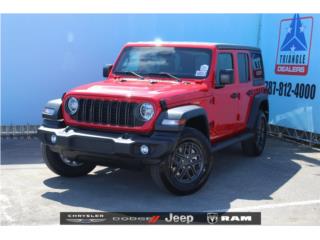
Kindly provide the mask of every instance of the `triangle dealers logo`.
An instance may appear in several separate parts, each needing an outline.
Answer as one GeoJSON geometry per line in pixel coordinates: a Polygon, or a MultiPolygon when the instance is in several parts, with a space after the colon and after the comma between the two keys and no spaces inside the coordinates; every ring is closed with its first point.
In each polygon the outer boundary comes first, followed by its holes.
{"type": "Polygon", "coordinates": [[[312,38],[313,22],[313,17],[300,17],[299,14],[295,14],[293,18],[289,19],[283,19],[280,24],[278,46],[276,64],[275,70],[276,74],[295,75],[306,75],[308,71],[310,54],[312,38]]]}

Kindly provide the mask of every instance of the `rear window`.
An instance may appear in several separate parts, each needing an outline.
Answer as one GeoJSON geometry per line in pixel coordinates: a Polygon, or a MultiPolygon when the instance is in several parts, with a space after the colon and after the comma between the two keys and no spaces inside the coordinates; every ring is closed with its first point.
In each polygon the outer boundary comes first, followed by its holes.
{"type": "Polygon", "coordinates": [[[239,53],[238,55],[238,59],[239,77],[240,83],[245,83],[249,81],[250,80],[249,67],[249,58],[247,53],[239,53]]]}
{"type": "Polygon", "coordinates": [[[260,53],[253,53],[251,54],[252,60],[252,66],[253,76],[254,80],[264,80],[264,75],[263,64],[262,57],[260,53]]]}

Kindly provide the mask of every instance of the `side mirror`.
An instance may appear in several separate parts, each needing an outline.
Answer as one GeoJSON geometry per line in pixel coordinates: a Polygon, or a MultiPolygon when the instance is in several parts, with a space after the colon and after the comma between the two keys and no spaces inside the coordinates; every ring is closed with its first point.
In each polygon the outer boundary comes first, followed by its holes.
{"type": "Polygon", "coordinates": [[[224,70],[220,70],[219,75],[219,84],[224,85],[231,84],[233,83],[233,79],[234,73],[233,69],[222,69],[224,70]]]}
{"type": "Polygon", "coordinates": [[[107,78],[109,75],[113,66],[112,64],[110,64],[106,65],[103,69],[103,77],[107,78]]]}

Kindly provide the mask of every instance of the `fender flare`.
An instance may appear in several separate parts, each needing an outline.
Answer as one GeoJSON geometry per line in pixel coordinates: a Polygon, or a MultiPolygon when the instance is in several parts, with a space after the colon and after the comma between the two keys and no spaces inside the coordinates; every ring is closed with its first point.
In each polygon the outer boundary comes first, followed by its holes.
{"type": "Polygon", "coordinates": [[[53,114],[49,114],[45,112],[42,112],[42,116],[44,119],[57,120],[62,118],[62,109],[61,111],[62,100],[60,99],[55,99],[48,101],[45,106],[45,109],[51,109],[53,110],[53,114]]]}
{"type": "Polygon", "coordinates": [[[44,111],[42,113],[43,122],[43,126],[47,127],[56,128],[61,128],[65,126],[64,121],[62,115],[62,100],[60,99],[55,99],[48,101],[45,106],[45,109],[50,109],[54,111],[50,114],[44,111]]]}
{"type": "Polygon", "coordinates": [[[255,128],[256,120],[258,116],[262,102],[267,101],[268,103],[268,95],[263,93],[259,93],[261,94],[258,94],[254,97],[252,105],[251,104],[251,109],[247,124],[247,128],[251,130],[255,128]]]}
{"type": "Polygon", "coordinates": [[[184,105],[186,106],[181,106],[169,109],[165,111],[161,112],[155,124],[155,130],[158,131],[180,131],[183,129],[184,125],[163,125],[162,122],[164,119],[173,120],[185,120],[185,122],[193,118],[200,117],[204,117],[206,121],[206,126],[205,126],[208,132],[209,132],[209,128],[207,114],[205,110],[200,106],[196,105],[184,105]]]}

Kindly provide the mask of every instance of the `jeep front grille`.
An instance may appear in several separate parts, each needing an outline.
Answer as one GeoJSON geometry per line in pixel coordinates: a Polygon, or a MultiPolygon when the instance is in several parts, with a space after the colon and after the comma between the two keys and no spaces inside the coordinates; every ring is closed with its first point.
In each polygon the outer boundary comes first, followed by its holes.
{"type": "Polygon", "coordinates": [[[79,108],[76,114],[75,114],[70,117],[74,120],[81,122],[91,123],[105,125],[110,125],[121,126],[134,127],[143,125],[144,122],[136,117],[137,108],[140,104],[127,102],[117,101],[107,101],[91,99],[79,99],[79,108]]]}

